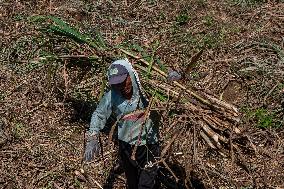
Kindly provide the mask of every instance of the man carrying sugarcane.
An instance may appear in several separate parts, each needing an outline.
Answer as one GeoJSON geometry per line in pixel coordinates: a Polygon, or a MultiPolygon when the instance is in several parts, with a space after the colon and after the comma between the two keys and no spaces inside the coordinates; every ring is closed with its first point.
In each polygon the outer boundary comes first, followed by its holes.
{"type": "Polygon", "coordinates": [[[115,115],[117,119],[118,134],[119,152],[120,160],[126,176],[128,189],[158,189],[158,183],[156,180],[158,172],[158,168],[154,161],[159,155],[158,132],[157,125],[153,123],[152,116],[147,113],[147,108],[149,104],[142,90],[141,84],[139,80],[137,72],[133,68],[131,64],[126,60],[117,60],[111,64],[108,70],[108,82],[110,86],[110,90],[104,94],[92,116],[89,130],[87,132],[87,142],[85,152],[85,160],[90,161],[99,154],[100,145],[98,139],[99,131],[104,128],[107,120],[111,114],[115,115]]]}

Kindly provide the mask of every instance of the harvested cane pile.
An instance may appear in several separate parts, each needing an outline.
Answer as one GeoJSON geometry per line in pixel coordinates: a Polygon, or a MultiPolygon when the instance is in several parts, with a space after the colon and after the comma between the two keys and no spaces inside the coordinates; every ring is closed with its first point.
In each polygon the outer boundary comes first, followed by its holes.
{"type": "MultiPolygon", "coordinates": [[[[186,151],[190,149],[190,146],[180,145],[178,149],[173,149],[174,143],[179,142],[178,138],[182,136],[182,134],[192,130],[193,128],[193,135],[186,139],[192,141],[193,156],[185,158],[191,158],[195,164],[197,160],[197,146],[198,140],[202,139],[210,148],[216,150],[221,156],[234,158],[233,151],[241,152],[237,145],[233,144],[231,137],[242,133],[238,127],[240,119],[240,113],[236,107],[221,100],[220,100],[213,95],[201,89],[194,91],[183,85],[178,81],[172,81],[168,79],[169,75],[152,65],[153,72],[151,74],[156,76],[151,79],[144,78],[143,83],[146,88],[151,88],[168,95],[166,102],[156,101],[155,105],[152,105],[151,110],[158,110],[163,116],[163,122],[161,132],[161,136],[172,135],[168,138],[162,136],[164,144],[161,154],[160,161],[164,167],[168,170],[177,183],[182,182],[184,186],[188,187],[196,184],[195,181],[185,180],[191,178],[190,173],[191,172],[185,173],[187,175],[186,179],[182,181],[170,167],[166,161],[172,161],[171,158],[177,154],[182,155],[188,155],[188,153],[184,154],[178,151],[179,150],[186,151]],[[167,117],[171,111],[177,112],[176,116],[171,120],[167,117]]],[[[124,50],[119,49],[124,53],[142,63],[142,66],[134,63],[140,72],[141,71],[146,70],[150,63],[124,50]]],[[[239,152],[239,160],[245,164],[242,156],[239,152]]],[[[190,162],[182,162],[186,164],[190,162]]],[[[185,144],[186,140],[182,142],[185,144]]]]}
{"type": "MultiPolygon", "coordinates": [[[[211,148],[220,150],[220,153],[225,154],[224,148],[222,147],[221,143],[228,144],[230,140],[226,134],[230,136],[233,133],[239,134],[240,132],[237,126],[240,116],[238,111],[236,107],[218,99],[212,95],[200,90],[197,93],[189,89],[185,86],[181,84],[177,81],[169,82],[165,82],[165,79],[167,79],[167,74],[162,71],[153,65],[153,69],[157,76],[159,75],[164,78],[164,80],[159,80],[159,76],[157,79],[146,80],[148,81],[144,84],[150,86],[155,89],[159,89],[170,97],[175,99],[176,103],[178,103],[182,109],[183,109],[187,112],[183,115],[188,118],[188,122],[199,125],[203,129],[200,132],[201,137],[204,139],[211,148]],[[184,97],[184,102],[181,102],[184,97]]],[[[146,61],[140,58],[136,57],[125,50],[120,50],[132,57],[138,58],[142,62],[148,67],[150,64],[146,61]]],[[[167,110],[171,109],[171,107],[167,107],[167,110]]],[[[170,106],[169,102],[166,106],[170,106]]],[[[177,122],[182,120],[176,120],[177,122]]],[[[138,68],[143,69],[139,66],[138,68]]]]}

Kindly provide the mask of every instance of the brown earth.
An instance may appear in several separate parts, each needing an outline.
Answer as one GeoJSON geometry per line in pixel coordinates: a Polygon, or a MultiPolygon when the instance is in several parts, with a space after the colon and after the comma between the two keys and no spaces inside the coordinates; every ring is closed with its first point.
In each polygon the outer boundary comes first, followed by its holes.
{"type": "MultiPolygon", "coordinates": [[[[0,143],[0,188],[99,188],[97,184],[81,181],[75,173],[83,167],[81,160],[84,148],[84,133],[90,120],[90,116],[100,96],[105,70],[110,61],[103,61],[95,65],[84,59],[69,58],[64,61],[52,60],[45,62],[40,59],[51,54],[76,56],[81,55],[88,57],[96,52],[86,45],[78,43],[64,37],[42,33],[29,21],[29,17],[35,15],[53,15],[61,18],[81,31],[94,35],[98,29],[110,46],[119,45],[126,48],[142,47],[147,54],[155,54],[165,65],[182,73],[186,70],[192,56],[204,47],[204,51],[196,65],[192,66],[189,75],[182,82],[193,89],[206,91],[237,106],[243,114],[239,127],[242,131],[242,135],[232,135],[232,142],[239,146],[240,151],[230,150],[231,157],[224,157],[209,147],[199,136],[197,140],[197,154],[194,161],[193,143],[193,132],[200,129],[190,126],[178,138],[171,149],[172,155],[169,161],[181,181],[186,181],[191,188],[199,188],[198,182],[208,188],[284,188],[284,134],[283,130],[284,46],[284,3],[280,1],[255,1],[251,0],[235,1],[194,0],[180,1],[78,1],[17,1],[1,0],[0,5],[0,32],[1,36],[0,71],[0,122],[3,122],[0,143]]],[[[86,174],[100,185],[105,183],[116,155],[107,146],[107,134],[103,134],[104,155],[93,162],[84,166],[86,174]]],[[[163,147],[174,132],[165,133],[166,128],[173,123],[173,118],[168,115],[163,118],[161,129],[161,143],[163,147]]],[[[113,188],[125,188],[125,180],[123,174],[116,178],[113,188]]],[[[175,125],[178,130],[183,125],[175,125]]]]}

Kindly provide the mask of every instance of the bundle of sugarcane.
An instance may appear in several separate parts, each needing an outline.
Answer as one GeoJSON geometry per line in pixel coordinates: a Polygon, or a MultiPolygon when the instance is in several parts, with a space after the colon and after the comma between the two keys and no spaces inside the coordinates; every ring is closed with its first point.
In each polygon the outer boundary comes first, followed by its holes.
{"type": "MultiPolygon", "coordinates": [[[[237,126],[239,119],[240,115],[236,107],[224,101],[218,99],[212,95],[205,92],[201,90],[194,91],[185,86],[181,84],[177,81],[165,82],[168,76],[168,74],[164,72],[157,67],[152,65],[151,67],[153,72],[163,78],[162,80],[154,79],[148,79],[144,84],[149,85],[154,89],[158,89],[166,94],[171,97],[181,101],[180,106],[186,110],[186,117],[190,119],[193,124],[200,126],[200,135],[204,140],[211,148],[216,149],[223,155],[226,155],[227,153],[224,147],[235,147],[231,142],[230,137],[232,133],[241,133],[237,126]]],[[[134,64],[138,70],[145,70],[146,67],[149,67],[150,63],[143,59],[125,50],[119,49],[124,53],[133,58],[141,62],[144,66],[138,64],[134,64]]],[[[166,153],[167,149],[163,149],[162,156],[166,153]]],[[[177,137],[177,133],[173,136],[177,137]]]]}

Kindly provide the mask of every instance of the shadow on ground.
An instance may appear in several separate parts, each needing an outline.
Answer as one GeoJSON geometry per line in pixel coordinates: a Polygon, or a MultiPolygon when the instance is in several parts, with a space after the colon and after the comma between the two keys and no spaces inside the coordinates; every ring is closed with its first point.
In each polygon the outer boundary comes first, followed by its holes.
{"type": "MultiPolygon", "coordinates": [[[[161,166],[159,171],[158,180],[160,183],[160,189],[205,189],[208,188],[204,185],[202,180],[201,180],[199,175],[198,175],[193,171],[190,172],[190,174],[189,178],[187,178],[185,170],[181,165],[175,164],[168,162],[167,163],[171,170],[175,175],[178,179],[179,180],[174,179],[171,172],[166,168],[167,167],[161,166]]],[[[119,165],[119,160],[117,160],[114,164],[112,168],[111,168],[107,178],[103,186],[104,189],[113,189],[116,179],[121,176],[124,172],[123,168],[119,165]]]]}

